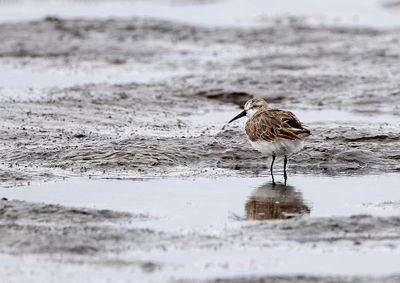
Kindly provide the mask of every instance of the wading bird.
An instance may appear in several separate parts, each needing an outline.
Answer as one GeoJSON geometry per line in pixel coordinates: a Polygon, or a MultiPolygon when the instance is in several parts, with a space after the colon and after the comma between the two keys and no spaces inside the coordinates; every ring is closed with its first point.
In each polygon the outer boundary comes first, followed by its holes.
{"type": "Polygon", "coordinates": [[[286,169],[288,156],[303,149],[303,139],[311,134],[310,130],[304,127],[297,117],[291,112],[284,110],[270,108],[266,101],[260,98],[253,98],[247,101],[242,112],[229,121],[230,123],[246,115],[248,119],[245,125],[245,132],[249,141],[253,148],[257,150],[263,154],[272,158],[270,170],[273,185],[275,185],[275,181],[273,173],[273,167],[276,157],[284,157],[284,174],[285,186],[287,181],[287,174],[286,169]]]}

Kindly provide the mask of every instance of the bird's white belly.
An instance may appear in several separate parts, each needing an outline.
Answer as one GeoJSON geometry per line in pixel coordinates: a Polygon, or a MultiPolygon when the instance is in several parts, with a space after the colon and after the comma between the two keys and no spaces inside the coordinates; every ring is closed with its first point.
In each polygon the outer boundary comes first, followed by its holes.
{"type": "Polygon", "coordinates": [[[280,156],[289,155],[294,153],[297,152],[302,149],[303,145],[303,141],[301,140],[293,140],[277,139],[279,140],[269,142],[267,141],[253,141],[249,140],[252,147],[263,154],[267,155],[268,156],[280,156]]]}

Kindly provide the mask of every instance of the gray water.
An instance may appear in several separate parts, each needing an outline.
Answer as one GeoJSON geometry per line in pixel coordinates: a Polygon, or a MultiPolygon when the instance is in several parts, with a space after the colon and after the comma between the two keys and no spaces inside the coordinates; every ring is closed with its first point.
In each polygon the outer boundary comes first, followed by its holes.
{"type": "Polygon", "coordinates": [[[260,26],[265,25],[274,20],[274,18],[292,16],[303,18],[309,24],[330,24],[348,26],[368,26],[380,28],[387,27],[398,27],[400,23],[400,18],[397,13],[383,8],[383,1],[375,0],[340,0],[336,1],[306,0],[297,1],[289,0],[276,1],[272,0],[252,0],[249,6],[249,1],[236,0],[220,1],[99,1],[42,1],[27,0],[23,1],[4,1],[0,10],[0,21],[14,21],[39,19],[50,15],[66,18],[104,18],[115,17],[119,18],[142,17],[150,17],[176,21],[205,26],[260,26]]]}
{"type": "MultiPolygon", "coordinates": [[[[0,189],[0,197],[21,200],[90,208],[107,209],[136,213],[147,214],[157,219],[134,225],[165,231],[191,230],[215,232],[245,220],[250,221],[270,219],[283,219],[293,217],[318,217],[347,216],[359,214],[368,214],[380,216],[400,215],[400,175],[395,174],[349,177],[297,176],[289,176],[288,187],[279,184],[275,187],[271,185],[269,176],[250,178],[186,179],[112,180],[73,179],[66,181],[21,187],[0,189]]],[[[276,179],[283,178],[278,173],[276,179]]]]}

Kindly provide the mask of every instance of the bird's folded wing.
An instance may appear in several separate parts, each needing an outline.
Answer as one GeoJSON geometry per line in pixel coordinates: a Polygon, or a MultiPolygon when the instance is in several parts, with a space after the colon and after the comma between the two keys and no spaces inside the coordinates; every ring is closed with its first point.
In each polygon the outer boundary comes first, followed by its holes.
{"type": "Polygon", "coordinates": [[[298,140],[302,138],[299,136],[309,135],[310,133],[309,129],[304,128],[302,124],[293,113],[289,112],[289,111],[269,109],[270,110],[263,110],[256,113],[246,124],[245,130],[250,140],[255,141],[261,140],[268,141],[273,141],[279,138],[291,140],[298,140]]]}
{"type": "Polygon", "coordinates": [[[291,131],[297,135],[302,136],[302,137],[311,135],[311,131],[305,127],[304,126],[300,121],[292,112],[283,110],[278,110],[279,114],[278,115],[280,116],[285,128],[290,128],[290,132],[291,131]]]}

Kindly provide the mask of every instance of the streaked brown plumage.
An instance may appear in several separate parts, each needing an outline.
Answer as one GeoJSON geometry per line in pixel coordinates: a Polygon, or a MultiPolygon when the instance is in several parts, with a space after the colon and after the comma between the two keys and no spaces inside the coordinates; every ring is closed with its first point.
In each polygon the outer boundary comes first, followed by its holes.
{"type": "Polygon", "coordinates": [[[255,113],[245,124],[245,130],[246,134],[251,141],[255,141],[262,140],[271,142],[279,138],[291,140],[299,140],[303,137],[310,135],[310,130],[306,129],[298,119],[292,112],[278,109],[270,109],[263,107],[255,113]]]}
{"type": "Polygon", "coordinates": [[[272,156],[272,161],[270,169],[273,182],[275,184],[273,173],[273,164],[277,156],[284,156],[284,169],[285,185],[287,178],[286,170],[287,160],[287,156],[300,150],[303,146],[303,139],[311,134],[310,130],[306,128],[292,112],[284,110],[270,108],[266,102],[260,98],[252,98],[244,105],[244,111],[232,119],[229,123],[241,117],[247,116],[248,119],[245,125],[245,132],[251,144],[255,149],[268,156],[272,156]]]}

